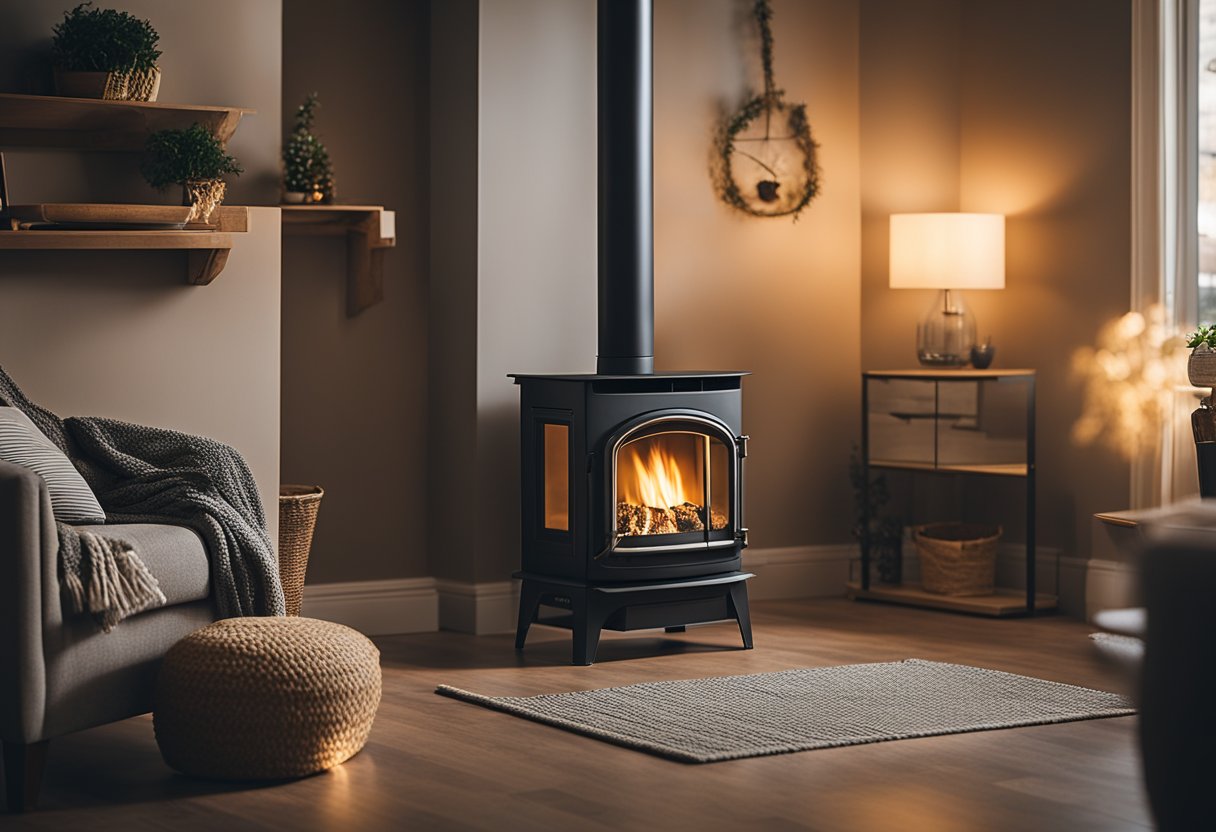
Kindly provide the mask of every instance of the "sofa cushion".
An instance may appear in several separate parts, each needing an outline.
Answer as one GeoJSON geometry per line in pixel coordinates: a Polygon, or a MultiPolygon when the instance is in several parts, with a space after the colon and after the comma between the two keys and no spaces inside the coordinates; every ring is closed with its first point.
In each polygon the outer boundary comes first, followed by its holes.
{"type": "Polygon", "coordinates": [[[132,546],[150,572],[157,580],[169,606],[207,598],[210,593],[210,569],[205,545],[197,533],[185,527],[158,524],[77,525],[78,530],[123,540],[132,546]]]}
{"type": "Polygon", "coordinates": [[[21,410],[13,407],[0,407],[0,459],[32,470],[44,480],[49,493],[55,518],[63,523],[104,523],[105,515],[93,492],[65,454],[47,438],[21,410]]]}

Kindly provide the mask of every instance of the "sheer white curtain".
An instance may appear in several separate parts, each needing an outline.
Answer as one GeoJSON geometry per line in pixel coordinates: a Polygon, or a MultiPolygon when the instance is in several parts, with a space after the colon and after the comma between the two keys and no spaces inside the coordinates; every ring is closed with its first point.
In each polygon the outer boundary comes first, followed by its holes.
{"type": "MultiPolygon", "coordinates": [[[[1131,309],[1142,312],[1154,305],[1162,305],[1168,320],[1181,329],[1193,328],[1199,317],[1199,132],[1200,8],[1214,0],[1133,0],[1132,71],[1132,236],[1131,309]]],[[[1157,436],[1145,437],[1144,448],[1132,464],[1132,504],[1138,508],[1160,505],[1198,492],[1189,414],[1198,405],[1193,392],[1181,388],[1175,393],[1173,413],[1157,436]]]]}

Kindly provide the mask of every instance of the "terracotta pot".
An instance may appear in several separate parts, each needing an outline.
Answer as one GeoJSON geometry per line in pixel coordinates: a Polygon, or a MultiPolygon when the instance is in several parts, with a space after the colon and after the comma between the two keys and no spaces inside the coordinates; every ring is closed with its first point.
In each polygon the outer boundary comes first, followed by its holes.
{"type": "Polygon", "coordinates": [[[1204,346],[1194,348],[1188,359],[1188,379],[1193,386],[1209,388],[1216,387],[1216,351],[1204,346]]]}

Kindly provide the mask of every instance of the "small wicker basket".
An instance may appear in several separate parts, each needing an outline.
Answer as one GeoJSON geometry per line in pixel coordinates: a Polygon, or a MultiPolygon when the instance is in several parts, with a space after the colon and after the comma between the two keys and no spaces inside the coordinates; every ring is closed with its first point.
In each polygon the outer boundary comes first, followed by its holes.
{"type": "Polygon", "coordinates": [[[922,588],[929,592],[955,596],[989,595],[994,594],[997,545],[1002,533],[1001,527],[992,525],[959,523],[941,523],[918,526],[914,529],[914,538],[920,562],[922,588]]]}
{"type": "Polygon", "coordinates": [[[320,502],[325,492],[319,486],[281,485],[279,501],[279,536],[278,559],[280,577],[286,602],[287,614],[291,616],[299,616],[311,544],[320,502]]]}

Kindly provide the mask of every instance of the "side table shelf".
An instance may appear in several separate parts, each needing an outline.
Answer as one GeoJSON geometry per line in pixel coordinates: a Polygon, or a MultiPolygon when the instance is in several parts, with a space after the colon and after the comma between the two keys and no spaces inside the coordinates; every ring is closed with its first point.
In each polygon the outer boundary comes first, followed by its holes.
{"type": "Polygon", "coordinates": [[[861,578],[848,584],[848,597],[990,616],[1024,615],[1056,607],[1056,596],[1036,592],[1035,459],[1035,370],[915,370],[867,371],[862,373],[862,465],[864,486],[862,528],[870,528],[869,506],[870,470],[900,470],[916,477],[949,475],[1023,479],[1025,486],[1025,590],[1005,587],[988,596],[955,596],[930,593],[914,583],[877,584],[870,581],[870,543],[865,535],[861,541],[861,578]]]}

